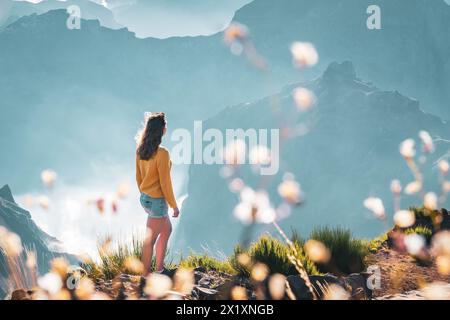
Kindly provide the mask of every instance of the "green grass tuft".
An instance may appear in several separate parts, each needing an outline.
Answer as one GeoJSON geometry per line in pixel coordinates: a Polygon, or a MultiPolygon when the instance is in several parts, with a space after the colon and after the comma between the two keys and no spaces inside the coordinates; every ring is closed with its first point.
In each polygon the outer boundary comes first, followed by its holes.
{"type": "MultiPolygon", "coordinates": [[[[261,237],[251,245],[249,249],[245,251],[241,246],[236,246],[234,255],[231,259],[231,263],[234,269],[241,275],[248,276],[250,272],[245,266],[240,265],[237,259],[238,255],[242,253],[247,253],[251,259],[253,263],[263,263],[268,267],[271,273],[280,273],[286,275],[294,275],[299,273],[288,257],[292,253],[291,249],[285,244],[279,240],[273,237],[265,235],[261,237]]],[[[297,256],[296,258],[300,260],[304,266],[308,274],[314,275],[319,273],[314,264],[304,254],[301,246],[296,245],[297,252],[297,256]]]]}
{"type": "Polygon", "coordinates": [[[192,253],[187,257],[180,261],[179,266],[185,268],[194,269],[199,267],[203,267],[207,271],[211,271],[211,270],[230,274],[234,274],[237,272],[233,268],[229,260],[227,259],[223,261],[210,256],[206,253],[201,255],[192,253]]]}
{"type": "Polygon", "coordinates": [[[409,228],[404,231],[404,233],[408,235],[411,234],[416,234],[424,236],[427,241],[430,241],[432,237],[433,234],[431,229],[425,226],[423,226],[419,225],[419,226],[409,228]]]}
{"type": "Polygon", "coordinates": [[[366,240],[365,243],[366,246],[368,251],[371,253],[375,253],[381,249],[386,243],[388,239],[388,233],[385,233],[371,240],[366,240]]]}
{"type": "MultiPolygon", "coordinates": [[[[133,234],[131,242],[117,241],[111,244],[108,250],[101,250],[100,245],[98,249],[99,261],[97,262],[92,261],[81,264],[81,267],[86,270],[87,274],[91,279],[96,280],[100,279],[105,280],[110,280],[121,274],[125,273],[134,274],[125,268],[125,260],[129,257],[134,257],[141,260],[144,237],[136,234],[133,234]]],[[[165,266],[172,269],[173,265],[170,261],[165,266]]],[[[155,261],[153,258],[152,265],[152,271],[155,267],[155,261]]],[[[100,241],[101,244],[104,241],[100,241]]]]}
{"type": "Polygon", "coordinates": [[[353,238],[351,233],[348,229],[344,229],[340,227],[333,228],[325,227],[321,227],[313,230],[309,238],[322,242],[331,252],[331,261],[326,265],[317,265],[320,272],[328,272],[348,274],[364,271],[365,267],[364,261],[369,251],[367,246],[363,240],[353,238]]]}

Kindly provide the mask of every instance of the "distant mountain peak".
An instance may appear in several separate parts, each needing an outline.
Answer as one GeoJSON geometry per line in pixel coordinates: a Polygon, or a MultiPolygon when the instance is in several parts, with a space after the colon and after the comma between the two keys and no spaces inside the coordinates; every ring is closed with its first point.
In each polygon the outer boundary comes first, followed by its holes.
{"type": "Polygon", "coordinates": [[[8,201],[13,202],[15,203],[14,196],[13,198],[12,192],[9,186],[10,185],[5,185],[1,188],[0,189],[0,198],[2,198],[8,201]]]}
{"type": "MultiPolygon", "coordinates": [[[[35,3],[24,1],[17,1],[7,0],[10,2],[9,19],[3,24],[5,27],[22,17],[29,16],[35,14],[40,15],[55,10],[59,10],[67,12],[67,8],[72,5],[75,5],[80,8],[84,20],[94,20],[99,21],[99,24],[110,29],[120,29],[125,27],[116,21],[112,11],[102,5],[89,0],[66,0],[62,1],[56,0],[48,0],[35,3]]],[[[0,22],[0,27],[3,26],[0,22]]]]}
{"type": "Polygon", "coordinates": [[[353,63],[349,61],[345,61],[341,63],[336,62],[332,62],[328,67],[324,73],[322,77],[322,82],[328,84],[347,82],[351,82],[357,79],[356,72],[353,63]]]}

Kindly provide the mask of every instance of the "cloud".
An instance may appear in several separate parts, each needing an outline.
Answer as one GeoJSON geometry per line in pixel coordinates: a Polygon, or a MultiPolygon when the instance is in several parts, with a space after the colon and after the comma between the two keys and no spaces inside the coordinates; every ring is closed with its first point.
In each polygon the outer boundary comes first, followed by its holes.
{"type": "Polygon", "coordinates": [[[184,1],[180,0],[169,1],[159,0],[123,0],[125,1],[116,0],[108,1],[108,6],[113,12],[117,22],[128,27],[129,30],[135,32],[137,36],[142,38],[149,37],[165,38],[175,36],[186,36],[209,35],[222,30],[231,20],[236,10],[253,0],[235,0],[223,1],[201,0],[184,1]]]}

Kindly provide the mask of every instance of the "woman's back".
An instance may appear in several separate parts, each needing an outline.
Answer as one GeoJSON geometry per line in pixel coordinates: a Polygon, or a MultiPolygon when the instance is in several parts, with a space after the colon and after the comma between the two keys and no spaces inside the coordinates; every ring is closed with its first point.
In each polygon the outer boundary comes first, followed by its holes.
{"type": "Polygon", "coordinates": [[[141,193],[144,193],[154,198],[165,198],[171,208],[176,208],[177,206],[173,191],[170,174],[171,164],[170,156],[169,152],[166,148],[159,146],[154,155],[147,160],[140,159],[139,155],[136,156],[136,178],[139,189],[141,193]]]}

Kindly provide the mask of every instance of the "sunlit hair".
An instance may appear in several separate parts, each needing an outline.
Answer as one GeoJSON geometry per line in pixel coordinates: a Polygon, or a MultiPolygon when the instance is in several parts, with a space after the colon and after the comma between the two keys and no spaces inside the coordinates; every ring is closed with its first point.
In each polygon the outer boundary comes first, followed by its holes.
{"type": "Polygon", "coordinates": [[[137,150],[137,154],[141,160],[147,160],[153,157],[161,143],[162,138],[166,124],[165,115],[163,112],[158,112],[156,113],[146,113],[145,116],[144,126],[142,130],[139,131],[136,137],[136,140],[138,144],[137,150]]]}

